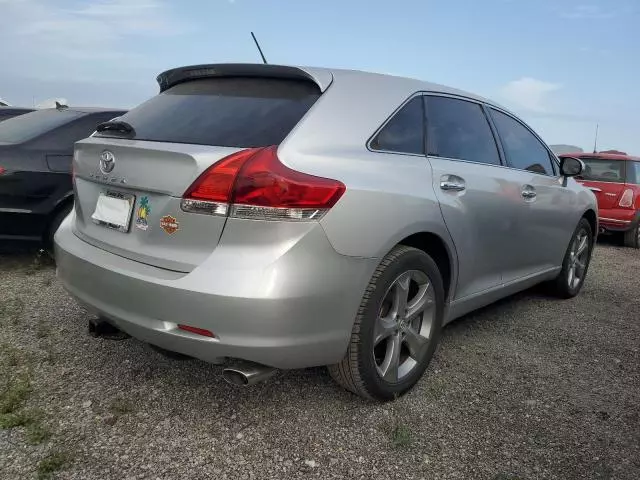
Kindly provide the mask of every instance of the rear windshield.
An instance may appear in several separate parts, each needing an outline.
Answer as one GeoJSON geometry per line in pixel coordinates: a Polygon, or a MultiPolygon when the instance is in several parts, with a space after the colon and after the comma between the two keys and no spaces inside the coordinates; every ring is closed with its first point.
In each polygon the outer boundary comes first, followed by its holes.
{"type": "MultiPolygon", "coordinates": [[[[234,77],[196,80],[174,86],[130,111],[118,120],[129,123],[135,130],[135,139],[152,141],[211,145],[233,147],[258,147],[280,144],[319,97],[320,89],[311,82],[282,79],[234,77]]],[[[117,132],[102,132],[98,136],[118,136],[117,132]]]]}
{"type": "Polygon", "coordinates": [[[599,181],[621,183],[625,183],[625,161],[619,160],[612,160],[589,157],[580,159],[585,163],[586,169],[578,178],[589,181],[599,181]]]}
{"type": "Polygon", "coordinates": [[[71,121],[83,113],[68,110],[46,109],[28,113],[11,118],[0,123],[0,143],[21,143],[25,141],[30,140],[71,121]]]}

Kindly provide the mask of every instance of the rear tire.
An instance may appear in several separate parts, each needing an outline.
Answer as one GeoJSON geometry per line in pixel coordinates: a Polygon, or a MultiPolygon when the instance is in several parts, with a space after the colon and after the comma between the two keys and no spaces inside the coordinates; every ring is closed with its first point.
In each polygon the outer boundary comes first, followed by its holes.
{"type": "Polygon", "coordinates": [[[566,251],[561,271],[557,278],[549,285],[552,294],[561,298],[567,299],[575,297],[580,291],[584,283],[592,255],[594,244],[594,239],[592,230],[589,222],[583,217],[576,228],[566,251]]]}
{"type": "Polygon", "coordinates": [[[632,229],[624,233],[623,240],[624,246],[637,249],[640,249],[640,224],[632,229]]]}
{"type": "Polygon", "coordinates": [[[430,256],[418,249],[401,245],[394,248],[380,263],[367,287],[355,320],[347,352],[341,362],[327,367],[334,380],[348,390],[365,398],[382,401],[394,399],[410,390],[423,375],[436,349],[440,334],[444,309],[444,291],[442,278],[436,264],[430,256]]]}

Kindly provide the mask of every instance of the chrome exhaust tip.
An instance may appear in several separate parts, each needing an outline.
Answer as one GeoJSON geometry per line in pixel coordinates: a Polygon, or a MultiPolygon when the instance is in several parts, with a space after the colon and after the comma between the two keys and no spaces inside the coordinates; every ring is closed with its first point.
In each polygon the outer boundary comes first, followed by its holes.
{"type": "Polygon", "coordinates": [[[250,386],[265,380],[269,378],[275,374],[277,370],[273,368],[255,363],[243,362],[223,369],[222,376],[227,383],[238,386],[250,386]]]}

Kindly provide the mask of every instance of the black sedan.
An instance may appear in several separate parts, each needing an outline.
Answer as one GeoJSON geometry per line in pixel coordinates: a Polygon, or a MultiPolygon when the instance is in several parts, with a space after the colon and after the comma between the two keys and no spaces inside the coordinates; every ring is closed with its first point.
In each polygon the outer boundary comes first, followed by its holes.
{"type": "Polygon", "coordinates": [[[0,106],[0,122],[7,120],[14,117],[34,111],[34,109],[28,108],[18,107],[4,106],[0,106]]]}
{"type": "Polygon", "coordinates": [[[74,143],[91,135],[99,124],[124,114],[124,110],[92,108],[61,107],[34,111],[0,122],[0,240],[43,241],[47,247],[52,244],[53,235],[62,221],[73,207],[73,193],[71,171],[74,143]]]}

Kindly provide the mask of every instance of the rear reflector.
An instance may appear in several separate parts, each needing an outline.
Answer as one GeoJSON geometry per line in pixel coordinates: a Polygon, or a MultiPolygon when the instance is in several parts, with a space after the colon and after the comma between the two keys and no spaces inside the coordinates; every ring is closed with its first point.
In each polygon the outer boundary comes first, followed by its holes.
{"type": "Polygon", "coordinates": [[[272,220],[317,220],[336,203],[343,194],[346,188],[341,182],[296,171],[282,164],[277,157],[277,146],[243,150],[222,159],[205,171],[184,194],[181,206],[184,211],[194,213],[201,213],[251,219],[272,220]]]}
{"type": "Polygon", "coordinates": [[[624,208],[633,207],[634,203],[634,193],[632,189],[626,189],[622,195],[619,202],[619,206],[624,208]]]}
{"type": "Polygon", "coordinates": [[[182,324],[178,324],[178,329],[190,332],[199,335],[208,337],[215,338],[215,336],[211,331],[204,329],[196,327],[186,325],[182,324]]]}

